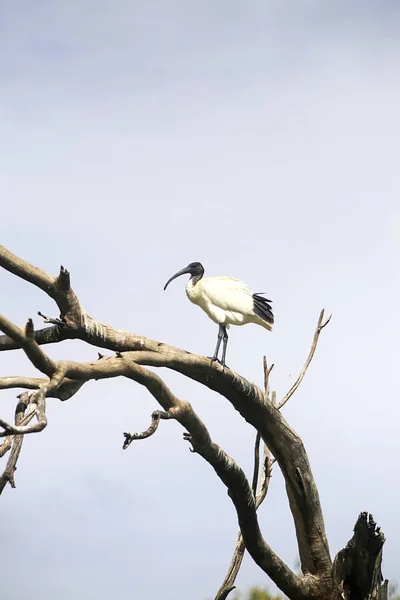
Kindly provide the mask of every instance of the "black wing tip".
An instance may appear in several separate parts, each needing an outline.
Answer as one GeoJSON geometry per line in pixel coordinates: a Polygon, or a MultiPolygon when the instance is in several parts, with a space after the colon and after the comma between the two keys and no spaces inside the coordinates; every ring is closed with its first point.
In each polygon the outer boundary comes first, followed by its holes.
{"type": "Polygon", "coordinates": [[[254,293],[253,296],[253,298],[255,298],[263,302],[272,303],[273,301],[269,299],[264,298],[265,293],[254,293]]]}
{"type": "Polygon", "coordinates": [[[273,301],[267,299],[263,297],[259,294],[253,294],[253,306],[255,314],[260,318],[268,323],[272,325],[274,322],[274,318],[271,305],[269,304],[273,301]]]}

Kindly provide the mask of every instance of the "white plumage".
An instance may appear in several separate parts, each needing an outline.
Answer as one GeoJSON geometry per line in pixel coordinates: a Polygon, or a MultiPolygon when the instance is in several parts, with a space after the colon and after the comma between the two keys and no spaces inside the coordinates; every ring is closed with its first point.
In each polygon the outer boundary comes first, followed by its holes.
{"type": "Polygon", "coordinates": [[[270,302],[261,295],[252,293],[244,282],[230,277],[215,277],[203,278],[204,269],[201,263],[196,262],[190,264],[171,277],[165,285],[164,290],[173,279],[186,273],[192,275],[186,285],[186,293],[191,302],[200,306],[213,321],[219,325],[218,340],[212,361],[218,360],[218,354],[221,341],[223,341],[222,363],[224,368],[228,336],[226,330],[231,325],[239,326],[249,323],[254,323],[271,331],[274,320],[270,302]]]}
{"type": "Polygon", "coordinates": [[[272,330],[272,325],[255,314],[253,294],[248,287],[243,281],[229,277],[215,277],[203,278],[193,285],[192,277],[186,285],[186,292],[190,301],[200,306],[215,323],[224,325],[228,328],[230,324],[238,326],[250,323],[254,323],[262,326],[269,330],[272,330]]]}

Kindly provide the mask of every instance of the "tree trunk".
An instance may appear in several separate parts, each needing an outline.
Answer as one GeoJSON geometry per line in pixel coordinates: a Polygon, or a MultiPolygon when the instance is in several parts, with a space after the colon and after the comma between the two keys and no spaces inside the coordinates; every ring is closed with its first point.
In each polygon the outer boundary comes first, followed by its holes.
{"type": "Polygon", "coordinates": [[[333,576],[336,584],[342,591],[342,597],[346,600],[387,600],[387,594],[388,580],[383,581],[381,569],[382,553],[385,536],[377,526],[371,514],[363,511],[359,516],[354,528],[354,535],[345,547],[337,554],[333,567],[333,576]]]}

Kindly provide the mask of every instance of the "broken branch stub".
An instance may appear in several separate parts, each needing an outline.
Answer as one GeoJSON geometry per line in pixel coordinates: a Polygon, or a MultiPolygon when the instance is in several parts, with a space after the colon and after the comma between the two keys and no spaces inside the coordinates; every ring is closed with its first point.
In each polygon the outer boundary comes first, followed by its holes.
{"type": "MultiPolygon", "coordinates": [[[[1,434],[6,439],[0,447],[0,454],[11,450],[6,475],[7,482],[14,485],[15,458],[19,453],[23,435],[40,431],[47,425],[46,402],[51,396],[65,401],[74,395],[87,381],[118,377],[126,377],[146,388],[163,410],[154,411],[149,429],[141,433],[125,433],[125,448],[135,439],[143,439],[154,434],[162,418],[174,418],[188,433],[184,436],[192,445],[194,451],[210,464],[227,489],[236,511],[241,532],[228,574],[220,591],[219,600],[225,599],[232,589],[245,547],[257,564],[291,600],[337,600],[344,594],[345,600],[360,600],[370,584],[368,600],[384,600],[385,584],[381,584],[380,559],[384,539],[373,523],[367,519],[368,541],[366,550],[370,566],[361,577],[354,578],[355,553],[351,544],[340,553],[332,565],[319,496],[303,442],[279,411],[299,387],[314,355],[320,334],[329,321],[324,321],[324,310],[320,315],[309,355],[298,379],[278,405],[275,393],[269,393],[269,377],[272,368],[264,361],[264,391],[235,372],[214,363],[211,367],[209,359],[130,332],[122,331],[94,320],[82,307],[71,285],[69,272],[62,267],[58,276],[54,277],[22,260],[0,246],[0,266],[43,290],[57,303],[61,319],[43,318],[53,326],[35,331],[30,320],[23,331],[4,317],[0,316],[0,327],[5,335],[0,335],[0,351],[22,348],[30,361],[44,375],[41,379],[17,376],[0,378],[0,390],[20,387],[32,390],[29,397],[34,409],[32,413],[24,409],[12,425],[0,419],[1,434]],[[251,485],[240,465],[212,440],[206,427],[188,402],[178,399],[158,375],[146,367],[164,367],[179,373],[222,395],[256,431],[253,480],[251,485]],[[266,495],[271,474],[271,467],[274,462],[278,464],[285,480],[287,494],[295,528],[303,575],[296,575],[268,545],[261,531],[256,512],[266,495]],[[88,363],[69,361],[53,361],[43,350],[42,345],[66,340],[77,339],[97,347],[109,349],[113,354],[88,363]],[[259,445],[262,438],[265,448],[261,480],[256,494],[259,472],[259,445]],[[34,414],[37,420],[35,424],[30,423],[34,414]]],[[[364,520],[356,531],[362,532],[364,520]]],[[[358,569],[364,569],[360,562],[358,569]]]]}

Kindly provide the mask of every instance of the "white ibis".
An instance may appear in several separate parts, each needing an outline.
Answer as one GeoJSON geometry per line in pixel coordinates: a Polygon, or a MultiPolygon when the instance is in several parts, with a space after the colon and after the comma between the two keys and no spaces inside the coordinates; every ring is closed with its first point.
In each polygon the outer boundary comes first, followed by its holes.
{"type": "Polygon", "coordinates": [[[274,320],[270,300],[265,299],[260,293],[252,293],[244,282],[230,277],[213,277],[203,278],[204,269],[201,263],[193,262],[172,276],[164,286],[164,291],[171,281],[180,276],[186,274],[192,275],[185,286],[187,296],[191,302],[201,307],[213,321],[219,325],[218,339],[212,361],[221,362],[224,368],[228,338],[227,331],[230,325],[243,325],[249,323],[255,323],[271,331],[274,320]],[[222,361],[218,360],[218,354],[222,339],[223,341],[222,361]]]}

